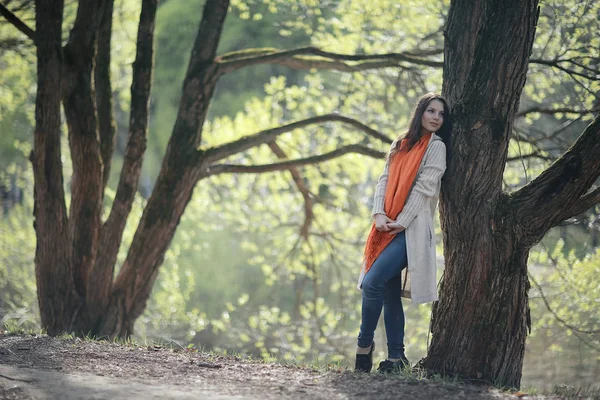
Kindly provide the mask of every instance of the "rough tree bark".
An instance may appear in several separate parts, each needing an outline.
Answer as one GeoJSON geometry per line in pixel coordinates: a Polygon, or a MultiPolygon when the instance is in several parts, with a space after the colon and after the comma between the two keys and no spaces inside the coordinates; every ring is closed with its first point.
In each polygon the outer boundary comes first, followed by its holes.
{"type": "Polygon", "coordinates": [[[538,0],[492,0],[484,1],[454,0],[451,5],[446,30],[443,92],[453,107],[454,126],[450,161],[443,184],[440,206],[446,261],[439,302],[434,307],[432,326],[432,341],[426,357],[421,363],[428,370],[482,380],[509,387],[519,387],[520,383],[526,336],[530,327],[528,296],[527,260],[531,247],[541,239],[546,231],[582,208],[587,199],[583,196],[600,174],[600,135],[598,119],[583,133],[579,141],[572,149],[529,185],[510,195],[502,193],[502,178],[506,161],[510,135],[524,84],[538,17],[538,0]]]}
{"type": "Polygon", "coordinates": [[[85,300],[89,283],[89,275],[95,263],[98,248],[101,219],[103,184],[103,166],[100,145],[95,87],[93,83],[97,33],[101,20],[105,1],[84,0],[79,2],[77,16],[67,42],[64,48],[62,100],[66,118],[73,170],[71,182],[71,201],[69,213],[69,235],[72,242],[72,260],[74,271],[75,287],[82,301],[77,314],[73,316],[72,329],[85,332],[88,328],[85,318],[85,300]]]}
{"type": "Polygon", "coordinates": [[[103,169],[103,192],[106,187],[110,176],[112,156],[115,148],[116,130],[116,124],[113,112],[112,88],[110,76],[111,58],[112,24],[114,4],[114,0],[105,0],[104,8],[101,13],[100,26],[98,30],[97,41],[97,51],[95,60],[94,77],[96,93],[96,99],[99,128],[99,133],[102,163],[103,169]]]}
{"type": "Polygon", "coordinates": [[[153,54],[153,35],[157,0],[147,0],[143,2],[139,25],[137,55],[133,74],[130,136],[118,191],[109,219],[103,226],[100,219],[102,202],[114,146],[115,133],[109,73],[112,1],[81,0],[78,5],[77,16],[67,44],[61,49],[62,1],[36,3],[36,32],[31,31],[30,38],[37,44],[39,89],[36,107],[36,129],[32,159],[34,169],[36,200],[36,230],[38,246],[36,257],[36,274],[42,324],[52,335],[67,331],[82,334],[98,334],[111,295],[114,265],[123,230],[137,186],[145,145],[153,54]],[[73,167],[71,186],[72,197],[70,211],[67,218],[60,155],[60,99],[65,109],[73,167]],[[100,244],[105,245],[100,252],[100,244]]]}
{"type": "Polygon", "coordinates": [[[36,234],[36,253],[35,258],[36,280],[38,284],[38,298],[42,325],[49,334],[58,334],[70,325],[80,303],[74,284],[74,275],[66,204],[64,194],[60,144],[61,128],[61,91],[62,84],[61,73],[63,54],[61,46],[61,32],[63,8],[64,4],[61,0],[51,3],[43,0],[37,0],[36,5],[37,69],[38,85],[36,100],[36,126],[32,153],[30,157],[34,174],[34,223],[36,234]]]}
{"type": "MultiPolygon", "coordinates": [[[[131,92],[131,105],[128,140],[125,152],[124,162],[111,212],[101,231],[100,242],[101,251],[97,258],[93,277],[96,283],[93,295],[88,296],[88,302],[93,308],[92,312],[94,333],[98,333],[104,322],[106,315],[106,310],[112,295],[114,270],[118,252],[128,216],[131,210],[141,173],[143,157],[146,147],[150,97],[154,59],[154,46],[153,39],[158,0],[146,0],[142,4],[136,47],[136,58],[134,62],[131,92]]],[[[104,332],[109,336],[115,336],[114,332],[104,332]]]]}

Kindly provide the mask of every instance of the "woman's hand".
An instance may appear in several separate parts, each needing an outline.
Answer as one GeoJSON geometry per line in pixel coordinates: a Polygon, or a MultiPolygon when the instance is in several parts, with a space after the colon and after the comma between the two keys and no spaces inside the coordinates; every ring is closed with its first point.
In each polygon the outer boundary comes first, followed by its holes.
{"type": "Polygon", "coordinates": [[[392,222],[387,223],[387,230],[390,235],[394,235],[399,233],[405,230],[405,227],[394,221],[390,221],[392,222]]]}
{"type": "Polygon", "coordinates": [[[376,214],[374,217],[375,224],[375,228],[379,231],[382,232],[386,232],[390,230],[387,225],[390,223],[394,222],[394,221],[383,214],[376,214]]]}

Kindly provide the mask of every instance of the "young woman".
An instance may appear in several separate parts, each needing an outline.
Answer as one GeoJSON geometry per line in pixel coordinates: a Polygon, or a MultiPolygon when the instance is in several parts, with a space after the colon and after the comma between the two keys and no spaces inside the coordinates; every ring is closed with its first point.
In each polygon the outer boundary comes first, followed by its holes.
{"type": "Polygon", "coordinates": [[[428,93],[419,100],[412,115],[408,131],[391,145],[383,173],[380,177],[375,192],[373,214],[374,221],[365,248],[363,266],[358,285],[362,290],[362,318],[356,354],[355,371],[370,372],[373,364],[374,332],[383,307],[388,349],[388,358],[380,363],[378,370],[382,372],[393,372],[409,366],[404,350],[404,327],[405,323],[401,297],[411,298],[413,305],[437,300],[435,243],[433,217],[437,204],[442,177],[446,168],[446,144],[449,139],[451,128],[449,110],[446,100],[437,94],[428,93]]]}

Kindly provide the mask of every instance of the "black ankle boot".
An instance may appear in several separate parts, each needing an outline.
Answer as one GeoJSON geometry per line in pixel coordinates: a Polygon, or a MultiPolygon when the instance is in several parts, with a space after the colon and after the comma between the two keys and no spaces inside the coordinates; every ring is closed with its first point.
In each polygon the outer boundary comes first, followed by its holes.
{"type": "Polygon", "coordinates": [[[355,368],[355,372],[364,372],[368,373],[371,371],[373,364],[373,354],[375,346],[374,341],[371,346],[370,350],[368,354],[356,354],[355,368]]]}
{"type": "Polygon", "coordinates": [[[381,361],[377,370],[382,373],[396,373],[406,369],[410,369],[410,364],[408,360],[405,355],[402,355],[400,359],[396,361],[385,360],[381,361]]]}

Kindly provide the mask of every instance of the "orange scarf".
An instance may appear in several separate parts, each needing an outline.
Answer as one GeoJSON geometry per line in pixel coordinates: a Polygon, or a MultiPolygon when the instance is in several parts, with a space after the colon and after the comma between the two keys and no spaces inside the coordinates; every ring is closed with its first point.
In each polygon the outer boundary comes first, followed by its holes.
{"type": "MultiPolygon", "coordinates": [[[[406,139],[401,142],[400,150],[390,159],[388,180],[384,200],[384,211],[389,218],[395,220],[402,210],[408,197],[410,190],[415,179],[423,157],[428,145],[432,133],[427,133],[421,137],[410,150],[406,151],[406,139]]],[[[373,222],[366,244],[364,255],[364,263],[365,273],[369,270],[373,263],[395,236],[388,233],[378,231],[373,222]]]]}

